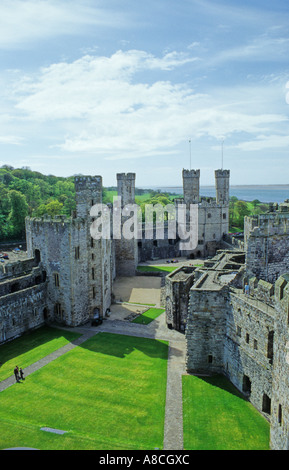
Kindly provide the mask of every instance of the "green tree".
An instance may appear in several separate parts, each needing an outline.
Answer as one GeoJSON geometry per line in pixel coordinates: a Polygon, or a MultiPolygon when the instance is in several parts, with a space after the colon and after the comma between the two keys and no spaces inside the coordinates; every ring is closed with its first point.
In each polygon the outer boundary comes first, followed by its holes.
{"type": "Polygon", "coordinates": [[[56,200],[54,200],[46,204],[41,204],[35,212],[35,215],[38,216],[48,215],[52,216],[59,215],[62,213],[63,204],[56,200]]]}
{"type": "Polygon", "coordinates": [[[242,201],[237,201],[235,204],[235,210],[238,227],[241,229],[244,229],[244,217],[250,215],[250,210],[249,210],[246,202],[242,201]]]}
{"type": "Polygon", "coordinates": [[[238,198],[234,196],[231,196],[229,202],[229,222],[230,228],[232,228],[234,227],[236,222],[235,219],[235,205],[238,200],[238,198]]]}
{"type": "Polygon", "coordinates": [[[11,225],[11,238],[23,237],[25,230],[25,218],[28,214],[28,206],[25,195],[21,194],[20,191],[12,190],[8,193],[11,206],[11,210],[9,214],[8,221],[11,225]]]}

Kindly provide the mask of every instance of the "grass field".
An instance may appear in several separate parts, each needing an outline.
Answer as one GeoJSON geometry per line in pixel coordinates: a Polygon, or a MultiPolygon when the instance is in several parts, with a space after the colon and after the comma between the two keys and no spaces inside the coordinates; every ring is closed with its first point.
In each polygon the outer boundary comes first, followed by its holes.
{"type": "MultiPolygon", "coordinates": [[[[16,447],[29,447],[44,450],[148,450],[163,447],[168,347],[168,342],[106,333],[98,333],[80,346],[76,347],[25,378],[23,382],[11,386],[0,393],[0,449],[16,447]],[[45,432],[40,429],[44,426],[66,431],[63,435],[45,432]]],[[[183,376],[183,421],[185,450],[269,450],[269,424],[255,409],[223,376],[207,377],[183,376]]],[[[74,333],[48,328],[43,328],[0,347],[3,378],[12,373],[15,365],[25,367],[77,337],[74,333]]]]}
{"type": "Polygon", "coordinates": [[[167,272],[169,273],[175,271],[180,266],[138,266],[137,269],[140,272],[167,272]]]}
{"type": "Polygon", "coordinates": [[[148,324],[155,319],[165,311],[165,309],[157,308],[151,308],[147,310],[147,311],[140,315],[132,321],[132,323],[147,324],[148,324]]]}
{"type": "MultiPolygon", "coordinates": [[[[32,374],[23,382],[12,386],[1,392],[0,411],[0,448],[27,447],[42,449],[68,450],[103,449],[109,450],[118,449],[148,449],[162,448],[163,444],[168,347],[167,342],[105,333],[99,333],[81,345],[68,352],[32,374]],[[68,431],[62,435],[49,433],[39,430],[43,426],[68,431]]],[[[13,362],[19,363],[20,349],[13,362]]]]}
{"type": "Polygon", "coordinates": [[[44,327],[36,330],[28,334],[22,336],[6,344],[0,346],[0,381],[1,381],[11,376],[16,365],[24,369],[35,362],[72,341],[80,336],[78,333],[50,328],[44,327]]]}
{"type": "Polygon", "coordinates": [[[207,377],[183,376],[183,404],[184,438],[184,449],[189,450],[269,450],[269,424],[264,417],[259,414],[251,404],[242,397],[237,391],[223,376],[207,377]]]}

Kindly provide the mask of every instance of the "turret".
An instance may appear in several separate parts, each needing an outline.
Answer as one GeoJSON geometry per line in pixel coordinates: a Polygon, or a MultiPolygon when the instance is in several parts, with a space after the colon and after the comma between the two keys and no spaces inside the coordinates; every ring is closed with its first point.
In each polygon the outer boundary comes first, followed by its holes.
{"type": "Polygon", "coordinates": [[[89,216],[91,208],[94,205],[102,202],[102,176],[76,176],[74,180],[76,195],[76,217],[86,218],[89,216]]]}
{"type": "Polygon", "coordinates": [[[221,169],[223,170],[216,170],[215,173],[215,178],[216,196],[216,200],[217,204],[229,204],[229,186],[230,172],[229,170],[225,170],[221,169]]]}
{"type": "Polygon", "coordinates": [[[122,198],[121,199],[122,207],[127,204],[134,204],[135,202],[135,180],[136,176],[135,173],[120,173],[118,174],[117,175],[117,186],[118,196],[122,198]]]}
{"type": "Polygon", "coordinates": [[[131,210],[127,206],[135,204],[135,173],[119,173],[117,176],[117,181],[118,197],[121,198],[121,238],[115,240],[116,268],[116,274],[119,276],[134,276],[135,274],[138,261],[138,255],[137,238],[133,236],[128,238],[124,235],[123,230],[125,223],[129,221],[131,217],[131,210]]]}
{"type": "Polygon", "coordinates": [[[200,174],[200,170],[185,170],[184,168],[182,173],[183,179],[183,188],[184,202],[187,204],[194,204],[199,202],[199,186],[200,174]]]}

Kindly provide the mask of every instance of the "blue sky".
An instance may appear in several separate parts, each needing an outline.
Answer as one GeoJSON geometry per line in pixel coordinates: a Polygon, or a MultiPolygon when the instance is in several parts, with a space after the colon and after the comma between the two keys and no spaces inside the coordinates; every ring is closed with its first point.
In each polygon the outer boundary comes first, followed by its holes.
{"type": "Polygon", "coordinates": [[[83,174],[102,175],[104,186],[116,185],[116,172],[136,172],[136,186],[177,186],[182,184],[182,168],[201,169],[201,185],[214,184],[214,170],[221,167],[223,145],[223,167],[231,170],[231,184],[289,184],[289,4],[287,0],[242,0],[145,0],[0,0],[0,165],[7,164],[17,167],[28,166],[33,170],[60,176],[83,174]]]}

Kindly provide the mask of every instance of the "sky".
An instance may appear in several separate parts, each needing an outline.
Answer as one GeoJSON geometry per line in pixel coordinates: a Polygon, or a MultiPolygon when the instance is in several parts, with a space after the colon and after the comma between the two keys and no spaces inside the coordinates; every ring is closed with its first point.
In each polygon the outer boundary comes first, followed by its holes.
{"type": "Polygon", "coordinates": [[[221,168],[230,169],[230,183],[234,185],[255,184],[289,184],[289,1],[283,0],[145,0],[0,0],[0,166],[7,164],[15,168],[28,167],[35,171],[58,176],[85,175],[102,175],[104,186],[116,185],[116,173],[135,172],[137,187],[182,186],[182,169],[201,169],[200,185],[214,185],[214,170],[221,168]]]}

